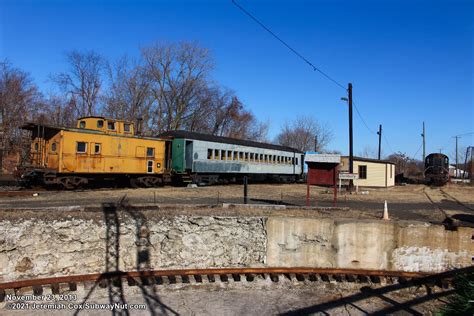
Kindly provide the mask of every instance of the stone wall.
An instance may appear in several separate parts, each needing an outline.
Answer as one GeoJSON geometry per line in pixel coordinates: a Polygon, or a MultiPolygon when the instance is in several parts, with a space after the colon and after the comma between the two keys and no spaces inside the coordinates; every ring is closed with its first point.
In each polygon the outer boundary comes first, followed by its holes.
{"type": "Polygon", "coordinates": [[[99,273],[107,271],[106,264],[106,256],[110,258],[110,267],[114,267],[115,240],[114,236],[115,228],[120,227],[118,259],[119,269],[123,271],[143,269],[178,268],[196,268],[262,266],[265,260],[266,248],[266,234],[264,230],[264,221],[260,218],[247,218],[178,216],[173,217],[139,220],[129,217],[120,219],[117,225],[105,225],[105,221],[87,220],[76,218],[48,221],[37,219],[30,219],[22,221],[0,220],[0,282],[21,278],[44,277],[72,274],[99,273]]]}
{"type": "Polygon", "coordinates": [[[55,214],[48,216],[36,215],[24,216],[18,211],[15,218],[0,217],[0,283],[23,278],[46,277],[73,274],[98,273],[115,270],[115,257],[120,270],[230,267],[283,267],[298,266],[398,270],[436,272],[471,265],[474,254],[473,229],[460,227],[457,231],[446,231],[443,226],[417,222],[399,222],[395,221],[292,217],[259,215],[252,216],[190,215],[165,216],[144,212],[88,215],[84,212],[55,214]],[[107,256],[109,260],[108,268],[106,262],[107,256]]]}

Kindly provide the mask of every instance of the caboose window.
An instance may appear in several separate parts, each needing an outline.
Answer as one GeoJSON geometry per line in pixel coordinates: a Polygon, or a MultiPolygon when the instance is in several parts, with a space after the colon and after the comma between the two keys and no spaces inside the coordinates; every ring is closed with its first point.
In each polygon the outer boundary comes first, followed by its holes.
{"type": "Polygon", "coordinates": [[[126,123],[124,125],[124,131],[126,132],[130,132],[131,130],[131,125],[126,123]]]}
{"type": "Polygon", "coordinates": [[[111,121],[109,121],[108,120],[107,125],[108,130],[115,130],[115,122],[111,121]]]}
{"type": "Polygon", "coordinates": [[[95,143],[94,148],[94,154],[100,154],[101,152],[101,144],[99,143],[95,143]]]}
{"type": "Polygon", "coordinates": [[[97,123],[97,128],[103,128],[104,124],[104,121],[102,120],[98,120],[97,123]]]}
{"type": "Polygon", "coordinates": [[[365,165],[359,165],[358,168],[359,179],[367,179],[367,166],[365,165]]]}
{"type": "Polygon", "coordinates": [[[154,148],[148,147],[147,150],[147,157],[154,157],[154,148]]]}
{"type": "Polygon", "coordinates": [[[85,128],[86,126],[86,122],[84,121],[80,121],[79,125],[80,127],[81,128],[85,128]]]}
{"type": "Polygon", "coordinates": [[[85,142],[77,142],[76,151],[78,153],[86,153],[87,149],[87,143],[85,142]]]}
{"type": "Polygon", "coordinates": [[[57,145],[54,141],[51,145],[51,150],[52,152],[56,152],[57,146],[57,145]]]}
{"type": "Polygon", "coordinates": [[[147,173],[152,173],[153,171],[153,162],[154,161],[150,160],[148,161],[147,162],[147,173]]]}

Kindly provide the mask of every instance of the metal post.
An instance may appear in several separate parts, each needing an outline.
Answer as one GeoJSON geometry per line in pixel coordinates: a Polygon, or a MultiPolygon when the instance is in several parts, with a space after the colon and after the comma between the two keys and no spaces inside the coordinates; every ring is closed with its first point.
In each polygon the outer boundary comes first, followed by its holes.
{"type": "MultiPolygon", "coordinates": [[[[350,82],[348,85],[348,94],[349,114],[349,173],[353,174],[353,126],[352,117],[353,119],[352,110],[352,85],[350,82]]],[[[353,181],[351,178],[349,181],[349,191],[353,191],[353,181]]]]}
{"type": "Polygon", "coordinates": [[[379,127],[379,131],[377,133],[379,137],[378,138],[378,160],[381,160],[381,144],[382,130],[382,126],[380,123],[379,127]]]}
{"type": "Polygon", "coordinates": [[[455,136],[456,142],[456,163],[455,176],[459,176],[458,173],[458,140],[459,136],[455,136]]]}
{"type": "Polygon", "coordinates": [[[309,207],[310,205],[310,186],[309,182],[307,182],[307,186],[306,199],[306,206],[309,207]]]}
{"type": "Polygon", "coordinates": [[[337,176],[338,172],[337,171],[337,167],[333,168],[333,170],[334,174],[333,175],[333,188],[334,192],[333,201],[333,207],[336,207],[337,205],[337,176]]]}
{"type": "MultiPolygon", "coordinates": [[[[425,122],[423,122],[423,130],[421,135],[423,139],[423,162],[424,162],[426,157],[425,154],[425,122]]],[[[441,153],[441,150],[440,151],[441,153]]]]}
{"type": "Polygon", "coordinates": [[[244,181],[244,204],[248,204],[248,177],[246,176],[245,175],[243,179],[244,181]]]}

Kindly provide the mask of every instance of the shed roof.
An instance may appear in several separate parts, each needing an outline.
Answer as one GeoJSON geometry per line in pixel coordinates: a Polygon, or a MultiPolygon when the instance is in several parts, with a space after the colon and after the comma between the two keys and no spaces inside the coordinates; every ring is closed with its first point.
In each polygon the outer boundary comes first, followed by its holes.
{"type": "MultiPolygon", "coordinates": [[[[370,158],[363,157],[353,156],[353,160],[356,161],[370,162],[374,163],[378,163],[391,164],[395,165],[396,164],[388,160],[381,160],[370,158]]],[[[341,158],[349,158],[348,156],[344,156],[341,158]]]]}
{"type": "Polygon", "coordinates": [[[163,137],[182,138],[194,140],[199,140],[220,143],[224,143],[244,146],[261,148],[268,149],[293,152],[298,153],[304,153],[297,149],[285,146],[252,141],[233,138],[206,134],[194,132],[179,130],[174,131],[167,131],[157,136],[159,137],[163,137]]]}

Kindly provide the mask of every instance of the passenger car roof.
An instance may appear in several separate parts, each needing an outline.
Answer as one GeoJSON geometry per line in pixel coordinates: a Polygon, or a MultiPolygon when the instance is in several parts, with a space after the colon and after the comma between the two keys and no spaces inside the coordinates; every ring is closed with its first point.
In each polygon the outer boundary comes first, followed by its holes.
{"type": "Polygon", "coordinates": [[[252,147],[268,149],[284,151],[292,152],[297,153],[304,153],[297,149],[285,146],[252,141],[233,138],[206,134],[196,132],[192,132],[180,130],[174,131],[168,131],[158,135],[158,137],[183,138],[193,140],[199,140],[211,142],[231,144],[252,147]]]}

